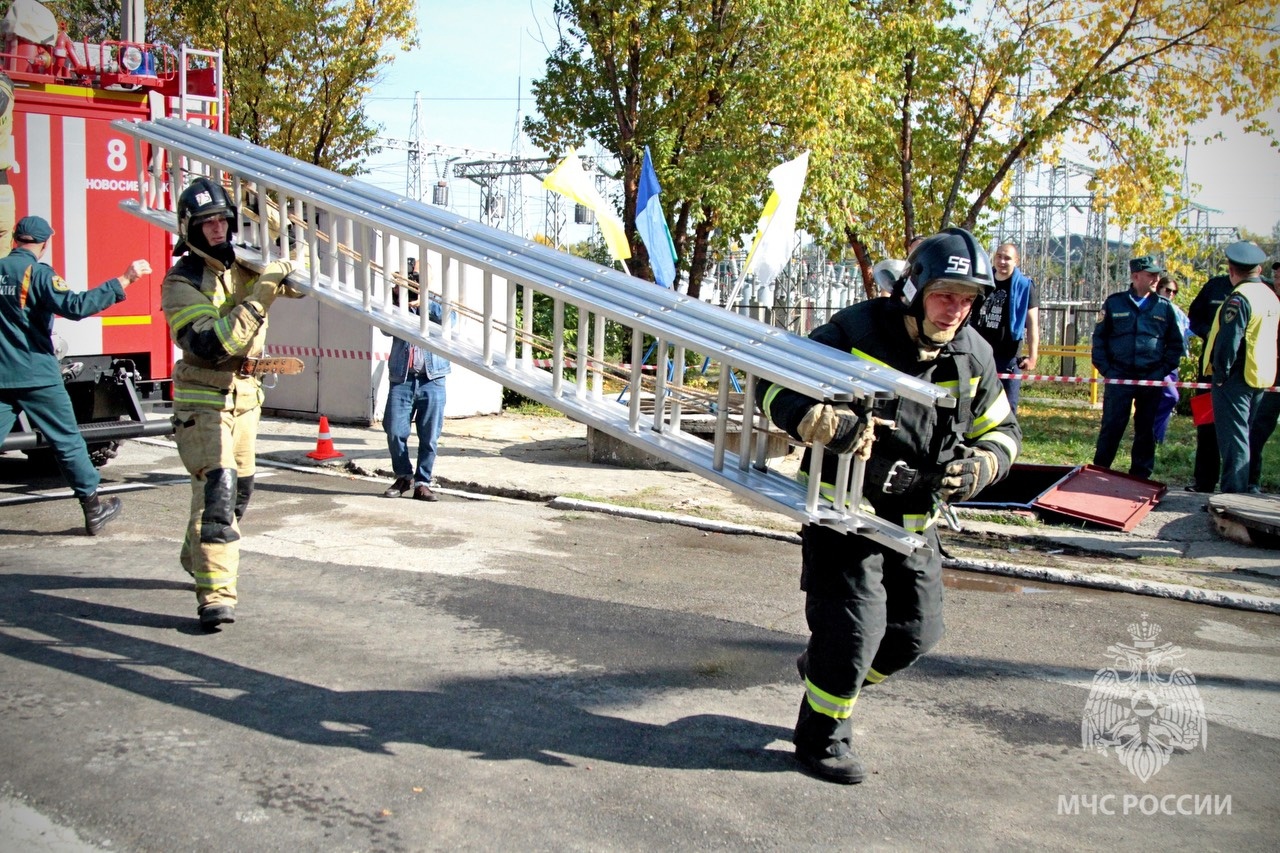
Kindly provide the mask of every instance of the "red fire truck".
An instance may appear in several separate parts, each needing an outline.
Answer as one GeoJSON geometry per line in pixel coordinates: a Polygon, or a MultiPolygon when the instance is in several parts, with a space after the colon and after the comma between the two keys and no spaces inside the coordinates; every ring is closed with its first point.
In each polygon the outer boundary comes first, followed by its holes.
{"type": "MultiPolygon", "coordinates": [[[[175,355],[161,310],[160,287],[164,272],[171,264],[171,236],[159,229],[144,227],[118,207],[121,200],[138,197],[139,165],[134,146],[109,126],[114,119],[180,116],[222,129],[221,67],[219,54],[135,41],[75,42],[36,0],[14,0],[21,13],[15,18],[12,7],[0,27],[3,44],[0,66],[14,83],[14,167],[7,174],[15,196],[17,218],[34,213],[49,220],[56,232],[45,260],[74,288],[93,286],[119,274],[134,258],[146,257],[154,273],[128,290],[126,299],[99,315],[76,322],[57,319],[54,331],[67,384],[81,429],[97,465],[113,457],[121,439],[170,432],[168,418],[147,418],[147,411],[166,397],[175,355]]],[[[0,449],[32,451],[47,444],[22,418],[0,449]]]]}

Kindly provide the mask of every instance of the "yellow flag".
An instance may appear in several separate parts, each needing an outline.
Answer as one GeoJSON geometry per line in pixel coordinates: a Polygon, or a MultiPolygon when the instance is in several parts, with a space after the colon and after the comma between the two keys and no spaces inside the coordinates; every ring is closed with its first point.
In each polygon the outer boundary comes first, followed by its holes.
{"type": "Polygon", "coordinates": [[[613,259],[624,260],[632,257],[622,221],[600,194],[593,182],[582,168],[576,149],[570,149],[567,155],[543,181],[543,185],[546,189],[559,193],[592,210],[595,214],[604,239],[613,259]]]}

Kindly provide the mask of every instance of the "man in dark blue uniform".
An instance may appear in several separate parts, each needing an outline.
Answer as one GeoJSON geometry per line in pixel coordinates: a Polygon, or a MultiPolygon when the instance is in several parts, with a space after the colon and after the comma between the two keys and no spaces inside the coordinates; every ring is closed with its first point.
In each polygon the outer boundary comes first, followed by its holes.
{"type": "Polygon", "coordinates": [[[1255,243],[1240,241],[1227,246],[1228,272],[1234,288],[1219,311],[1206,342],[1206,368],[1213,386],[1211,391],[1219,451],[1222,463],[1221,492],[1242,493],[1248,490],[1251,457],[1250,430],[1257,418],[1265,389],[1276,383],[1280,318],[1280,302],[1272,288],[1261,279],[1261,266],[1267,256],[1255,243]]]}
{"type": "MultiPolygon", "coordinates": [[[[944,502],[964,501],[1007,474],[1020,449],[1021,433],[997,376],[992,350],[966,323],[993,286],[990,261],[970,233],[956,227],[924,239],[913,251],[892,296],[865,301],[839,311],[809,337],[829,346],[947,388],[959,399],[948,409],[899,399],[892,424],[867,429],[868,413],[814,399],[766,381],[757,385],[760,406],[774,423],[800,442],[824,444],[823,480],[834,483],[839,454],[857,451],[869,456],[861,499],[877,516],[922,536],[928,544],[906,556],[868,539],[814,523],[803,526],[801,588],[806,594],[806,618],[811,634],[807,649],[797,662],[805,689],[793,738],[797,760],[810,772],[828,781],[852,785],[865,779],[865,770],[852,745],[852,712],[861,689],[913,664],[940,640],[943,631],[940,545],[936,525],[944,502]]],[[[808,472],[810,450],[800,468],[808,472]]]]}
{"type": "MultiPolygon", "coordinates": [[[[1092,361],[1101,376],[1109,380],[1162,380],[1177,367],[1183,351],[1183,333],[1171,302],[1155,292],[1162,268],[1153,256],[1147,255],[1130,260],[1131,288],[1106,298],[1092,336],[1092,361]]],[[[1108,384],[1104,388],[1103,414],[1092,464],[1106,468],[1111,467],[1133,411],[1134,435],[1129,474],[1150,479],[1155,465],[1155,427],[1162,387],[1108,384]]]]}
{"type": "Polygon", "coordinates": [[[90,290],[75,292],[47,265],[40,262],[54,233],[48,222],[39,216],[26,216],[14,228],[14,250],[0,261],[0,437],[10,433],[19,411],[25,412],[32,424],[49,440],[62,474],[82,504],[87,532],[94,536],[122,509],[118,497],[100,498],[97,490],[101,478],[91,461],[66,390],[52,340],[54,315],[76,320],[95,314],[124,299],[126,287],[151,270],[147,260],[134,260],[122,275],[90,290]]]}

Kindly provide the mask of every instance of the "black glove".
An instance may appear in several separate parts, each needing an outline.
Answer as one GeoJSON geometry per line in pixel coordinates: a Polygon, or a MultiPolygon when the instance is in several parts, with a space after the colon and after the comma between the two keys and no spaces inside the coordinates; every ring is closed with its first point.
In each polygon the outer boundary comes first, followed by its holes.
{"type": "Polygon", "coordinates": [[[949,503],[963,502],[972,498],[993,482],[998,472],[998,462],[995,454],[988,450],[965,447],[961,447],[963,457],[948,464],[939,483],[938,496],[942,501],[949,503]]]}

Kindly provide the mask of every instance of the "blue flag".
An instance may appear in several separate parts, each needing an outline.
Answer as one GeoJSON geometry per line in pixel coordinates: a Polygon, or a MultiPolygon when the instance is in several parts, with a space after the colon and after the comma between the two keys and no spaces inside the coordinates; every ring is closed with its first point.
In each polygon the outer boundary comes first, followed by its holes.
{"type": "Polygon", "coordinates": [[[666,288],[672,288],[676,278],[676,255],[672,238],[660,205],[660,188],[649,150],[646,145],[637,195],[636,210],[636,229],[647,250],[655,281],[666,288]]]}

